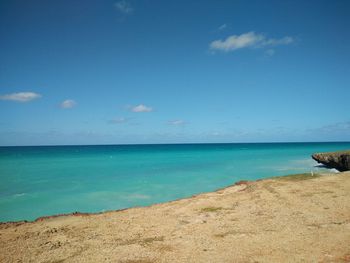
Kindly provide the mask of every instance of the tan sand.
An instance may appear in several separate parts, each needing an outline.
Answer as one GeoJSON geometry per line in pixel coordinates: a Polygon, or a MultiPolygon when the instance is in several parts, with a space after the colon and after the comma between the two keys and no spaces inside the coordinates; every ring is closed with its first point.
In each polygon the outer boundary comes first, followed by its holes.
{"type": "Polygon", "coordinates": [[[255,182],[243,183],[210,193],[203,194],[190,198],[143,208],[136,208],[93,215],[64,216],[46,219],[32,223],[0,224],[0,262],[145,262],[329,262],[350,262],[350,172],[335,175],[317,176],[299,176],[270,179],[255,182]]]}

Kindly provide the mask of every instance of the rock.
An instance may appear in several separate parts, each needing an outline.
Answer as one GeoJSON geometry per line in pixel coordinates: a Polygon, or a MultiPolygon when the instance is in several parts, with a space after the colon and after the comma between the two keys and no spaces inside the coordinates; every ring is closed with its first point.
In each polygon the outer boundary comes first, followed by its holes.
{"type": "Polygon", "coordinates": [[[321,153],[316,153],[312,155],[312,158],[316,161],[323,164],[328,167],[338,169],[336,170],[342,171],[346,171],[350,170],[350,150],[346,150],[348,151],[331,152],[321,153]]]}

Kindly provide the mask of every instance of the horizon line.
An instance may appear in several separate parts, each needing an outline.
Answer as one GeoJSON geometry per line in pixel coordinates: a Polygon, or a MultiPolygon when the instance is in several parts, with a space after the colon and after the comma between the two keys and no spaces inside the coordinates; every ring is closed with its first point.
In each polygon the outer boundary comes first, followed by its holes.
{"type": "Polygon", "coordinates": [[[204,144],[208,145],[213,144],[291,144],[314,143],[350,143],[350,141],[279,141],[275,141],[267,142],[258,141],[256,142],[195,142],[173,143],[132,143],[110,144],[50,144],[28,145],[0,145],[0,147],[56,147],[79,146],[135,146],[142,145],[146,146],[159,145],[191,145],[204,144]]]}

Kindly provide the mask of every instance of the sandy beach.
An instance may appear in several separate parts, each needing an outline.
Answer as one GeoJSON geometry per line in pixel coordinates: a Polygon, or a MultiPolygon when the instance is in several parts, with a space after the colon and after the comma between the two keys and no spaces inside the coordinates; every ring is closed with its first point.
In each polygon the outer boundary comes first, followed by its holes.
{"type": "Polygon", "coordinates": [[[44,218],[31,222],[4,223],[0,225],[0,262],[126,262],[256,262],[350,262],[350,171],[336,174],[319,176],[301,175],[273,178],[251,182],[242,182],[214,192],[202,194],[189,198],[142,208],[135,208],[98,214],[81,214],[44,218]]]}

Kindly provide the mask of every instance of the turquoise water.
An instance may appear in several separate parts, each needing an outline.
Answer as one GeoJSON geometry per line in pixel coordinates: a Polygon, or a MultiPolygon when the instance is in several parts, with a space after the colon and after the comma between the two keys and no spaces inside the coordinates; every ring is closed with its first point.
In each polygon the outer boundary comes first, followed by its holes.
{"type": "Polygon", "coordinates": [[[80,146],[1,147],[0,148],[0,221],[32,220],[41,216],[78,211],[83,212],[93,212],[126,208],[136,206],[143,206],[190,196],[197,193],[211,191],[231,184],[240,180],[252,180],[267,177],[297,173],[316,171],[320,169],[310,156],[314,152],[350,149],[350,143],[279,143],[267,144],[195,144],[171,145],[80,146]]]}

